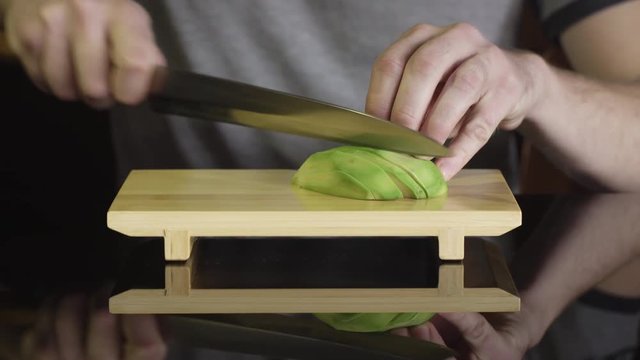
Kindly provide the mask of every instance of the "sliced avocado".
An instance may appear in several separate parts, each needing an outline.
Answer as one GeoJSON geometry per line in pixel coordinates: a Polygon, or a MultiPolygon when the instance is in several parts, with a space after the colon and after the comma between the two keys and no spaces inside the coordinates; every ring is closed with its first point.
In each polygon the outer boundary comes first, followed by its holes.
{"type": "Polygon", "coordinates": [[[418,159],[412,156],[406,154],[371,148],[364,148],[365,151],[371,152],[403,168],[426,192],[428,197],[435,197],[447,194],[447,184],[439,168],[431,161],[418,159]]]}
{"type": "Polygon", "coordinates": [[[423,199],[427,197],[427,194],[420,184],[401,167],[397,164],[393,163],[374,153],[366,150],[366,148],[351,146],[344,146],[336,149],[336,151],[353,153],[354,155],[361,156],[375,163],[383,169],[392,178],[403,193],[405,198],[423,199]]]}
{"type": "Polygon", "coordinates": [[[353,154],[332,150],[328,150],[312,154],[300,168],[294,177],[293,182],[300,187],[333,195],[359,199],[390,200],[403,198],[403,194],[391,177],[379,166],[371,161],[353,154]],[[362,198],[362,190],[352,193],[347,189],[341,189],[346,182],[351,184],[350,189],[358,184],[367,191],[367,196],[362,198]]]}
{"type": "Polygon", "coordinates": [[[359,146],[342,146],[313,154],[305,161],[294,176],[293,184],[304,189],[342,197],[371,200],[392,200],[404,198],[420,199],[437,197],[447,194],[447,184],[437,166],[431,161],[418,159],[405,154],[359,146]]]}
{"type": "Polygon", "coordinates": [[[293,180],[293,184],[311,191],[343,197],[370,200],[376,199],[373,193],[360,182],[352,176],[342,171],[334,170],[314,170],[300,171],[295,174],[293,180]]]}

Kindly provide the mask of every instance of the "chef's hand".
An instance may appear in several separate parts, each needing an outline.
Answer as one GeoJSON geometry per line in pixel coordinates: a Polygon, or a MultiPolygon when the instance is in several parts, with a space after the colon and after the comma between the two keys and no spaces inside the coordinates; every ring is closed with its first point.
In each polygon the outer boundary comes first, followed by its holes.
{"type": "Polygon", "coordinates": [[[92,301],[83,294],[72,294],[62,298],[54,304],[43,307],[33,328],[27,331],[23,337],[21,346],[22,358],[26,360],[45,359],[63,359],[68,360],[95,359],[160,360],[166,357],[167,349],[156,318],[151,315],[127,315],[117,316],[110,313],[107,308],[91,305],[92,301]]]}
{"type": "Polygon", "coordinates": [[[37,86],[63,100],[82,100],[93,107],[104,108],[116,101],[128,104],[140,103],[148,93],[153,68],[166,62],[156,44],[149,15],[140,5],[131,0],[96,1],[92,0],[6,0],[5,29],[10,48],[18,55],[27,73],[37,86]]]}
{"type": "Polygon", "coordinates": [[[392,333],[403,336],[410,336],[436,343],[456,350],[460,354],[460,359],[471,360],[511,360],[522,359],[525,353],[531,345],[532,331],[528,324],[524,322],[521,313],[496,313],[484,316],[478,313],[443,313],[435,316],[428,322],[422,325],[408,328],[394,329],[392,333]]]}
{"type": "Polygon", "coordinates": [[[444,27],[438,27],[424,24],[413,27],[381,54],[374,63],[370,82],[365,111],[375,116],[387,119],[420,132],[442,144],[449,138],[453,138],[450,147],[453,157],[435,159],[447,180],[454,176],[489,139],[497,128],[512,130],[518,127],[523,119],[541,97],[542,89],[537,70],[545,65],[541,57],[528,53],[506,51],[486,40],[478,30],[471,25],[462,23],[444,27]]]}

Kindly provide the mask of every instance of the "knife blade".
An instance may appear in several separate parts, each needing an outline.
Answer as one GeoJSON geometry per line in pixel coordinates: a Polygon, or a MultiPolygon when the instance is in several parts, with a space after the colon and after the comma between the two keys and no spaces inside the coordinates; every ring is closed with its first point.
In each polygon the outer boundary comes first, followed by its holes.
{"type": "Polygon", "coordinates": [[[213,76],[165,67],[158,67],[155,72],[148,100],[150,107],[157,112],[228,123],[254,128],[334,141],[347,144],[365,146],[417,155],[437,157],[445,157],[449,155],[446,147],[418,132],[383,119],[348,108],[308,98],[213,76]]]}
{"type": "Polygon", "coordinates": [[[451,349],[438,344],[409,337],[397,336],[385,333],[355,333],[335,330],[325,325],[308,319],[274,314],[217,314],[215,315],[166,315],[161,318],[163,328],[172,340],[189,346],[270,357],[304,360],[343,359],[356,360],[434,360],[450,358],[458,354],[451,349]]]}

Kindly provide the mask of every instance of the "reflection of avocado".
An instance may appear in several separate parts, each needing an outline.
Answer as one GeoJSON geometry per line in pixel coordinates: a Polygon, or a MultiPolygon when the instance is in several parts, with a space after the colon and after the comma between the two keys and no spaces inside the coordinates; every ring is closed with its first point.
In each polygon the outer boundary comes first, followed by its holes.
{"type": "Polygon", "coordinates": [[[293,177],[293,184],[304,189],[347,198],[373,200],[393,200],[403,198],[423,199],[447,195],[447,184],[437,166],[431,161],[418,159],[409,155],[371,148],[355,146],[342,146],[335,148],[315,153],[307,159],[293,177]]]}
{"type": "Polygon", "coordinates": [[[433,315],[433,313],[318,313],[313,315],[337,330],[341,330],[355,332],[380,332],[403,327],[414,326],[422,324],[429,320],[433,315]]]}
{"type": "MultiPolygon", "coordinates": [[[[342,146],[325,151],[318,152],[310,156],[295,174],[292,181],[295,186],[317,192],[347,198],[369,200],[390,200],[406,198],[421,199],[440,197],[447,194],[448,189],[447,184],[437,166],[431,161],[418,159],[409,155],[371,148],[355,146],[342,146]]],[[[315,313],[316,317],[325,323],[338,330],[358,332],[381,332],[396,328],[423,324],[432,317],[433,313],[315,313]]]]}

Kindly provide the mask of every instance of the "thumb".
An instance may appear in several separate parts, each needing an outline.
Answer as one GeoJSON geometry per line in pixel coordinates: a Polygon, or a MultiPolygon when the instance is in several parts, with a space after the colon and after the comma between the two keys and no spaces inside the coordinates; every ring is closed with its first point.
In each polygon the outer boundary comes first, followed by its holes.
{"type": "Polygon", "coordinates": [[[509,358],[508,350],[505,345],[500,336],[484,316],[478,313],[440,313],[440,316],[448,321],[461,332],[462,338],[468,347],[471,353],[475,354],[480,359],[492,359],[496,360],[509,358]]]}

